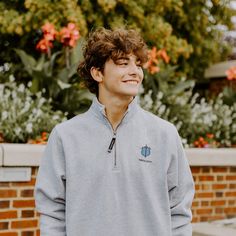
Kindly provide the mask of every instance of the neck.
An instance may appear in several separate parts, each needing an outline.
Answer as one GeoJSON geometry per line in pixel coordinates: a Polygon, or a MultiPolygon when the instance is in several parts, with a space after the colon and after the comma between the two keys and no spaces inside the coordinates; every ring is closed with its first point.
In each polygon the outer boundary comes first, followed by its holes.
{"type": "Polygon", "coordinates": [[[105,110],[107,118],[111,124],[114,131],[117,127],[121,121],[125,113],[128,108],[129,103],[133,100],[133,97],[129,97],[127,100],[127,98],[119,99],[116,97],[111,98],[107,99],[100,96],[99,96],[98,100],[105,106],[105,110]]]}

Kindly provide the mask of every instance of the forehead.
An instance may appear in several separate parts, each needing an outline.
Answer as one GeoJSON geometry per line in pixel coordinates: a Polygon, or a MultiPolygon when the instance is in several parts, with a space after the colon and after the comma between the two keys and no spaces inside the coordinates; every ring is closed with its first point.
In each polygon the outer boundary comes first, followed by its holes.
{"type": "Polygon", "coordinates": [[[112,61],[123,60],[121,59],[126,60],[138,61],[141,59],[139,58],[133,53],[125,54],[124,53],[122,54],[116,56],[116,57],[110,59],[114,60],[112,61]]]}

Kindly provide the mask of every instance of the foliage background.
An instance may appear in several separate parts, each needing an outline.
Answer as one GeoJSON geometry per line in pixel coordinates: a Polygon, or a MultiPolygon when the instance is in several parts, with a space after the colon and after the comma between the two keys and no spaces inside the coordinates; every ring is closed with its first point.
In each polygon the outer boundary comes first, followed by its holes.
{"type": "Polygon", "coordinates": [[[222,60],[226,58],[229,51],[228,46],[223,43],[221,39],[221,33],[216,26],[223,25],[230,29],[233,27],[231,20],[231,16],[236,13],[229,6],[229,0],[77,0],[26,0],[22,1],[18,0],[9,0],[0,2],[0,35],[1,39],[0,46],[0,62],[17,62],[17,58],[11,49],[18,47],[34,54],[34,48],[38,36],[37,31],[47,20],[59,27],[64,25],[68,22],[74,22],[79,26],[81,35],[86,36],[90,29],[100,26],[110,27],[112,28],[125,25],[139,30],[149,45],[155,45],[159,48],[166,48],[167,52],[171,59],[171,63],[179,66],[179,71],[188,75],[188,77],[201,78],[206,67],[213,62],[222,60]]]}
{"type": "MultiPolygon", "coordinates": [[[[30,70],[40,62],[41,54],[35,48],[42,35],[41,26],[47,22],[54,24],[58,29],[73,21],[78,27],[82,38],[86,37],[91,29],[101,26],[112,28],[125,26],[139,30],[150,48],[164,49],[171,60],[167,63],[161,62],[161,72],[152,75],[145,70],[144,93],[141,97],[141,102],[146,102],[142,105],[154,113],[174,123],[180,130],[181,135],[191,143],[199,136],[212,131],[218,141],[227,146],[236,143],[236,134],[231,129],[235,121],[235,106],[224,106],[221,97],[215,101],[203,102],[197,97],[193,97],[193,88],[196,81],[202,78],[205,70],[212,63],[226,60],[232,49],[223,40],[221,26],[229,30],[233,28],[231,18],[236,12],[230,6],[230,0],[76,0],[9,0],[0,2],[0,66],[9,65],[10,69],[0,72],[0,83],[7,83],[9,75],[13,74],[18,84],[22,83],[26,84],[31,81],[35,81],[35,77],[23,65],[15,49],[22,50],[36,61],[30,70]],[[217,109],[228,115],[229,124],[224,124],[224,119],[217,109]],[[149,108],[148,104],[147,99],[153,102],[149,108]],[[217,130],[212,129],[218,126],[217,130]],[[204,111],[207,110],[209,114],[204,111]]],[[[70,87],[59,90],[51,90],[50,86],[48,91],[56,92],[56,96],[48,96],[52,101],[53,110],[67,111],[70,117],[85,110],[89,104],[90,96],[85,92],[80,78],[75,74],[71,74],[70,80],[61,79],[70,87]]],[[[49,77],[37,72],[37,76],[44,80],[38,90],[51,85],[60,77],[60,71],[64,69],[63,61],[60,57],[54,64],[53,71],[49,77]]],[[[72,54],[79,56],[81,45],[77,46],[72,54]]],[[[61,51],[60,45],[55,44],[54,53],[61,51]]]]}

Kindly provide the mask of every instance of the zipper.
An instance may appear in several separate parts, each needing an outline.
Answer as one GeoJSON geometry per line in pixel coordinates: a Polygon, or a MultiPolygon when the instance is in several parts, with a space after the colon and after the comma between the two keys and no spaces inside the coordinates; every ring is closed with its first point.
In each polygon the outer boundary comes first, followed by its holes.
{"type": "Polygon", "coordinates": [[[113,136],[111,140],[110,144],[108,148],[108,153],[111,153],[112,150],[116,140],[116,131],[115,133],[114,131],[113,136]]]}
{"type": "Polygon", "coordinates": [[[116,147],[116,136],[118,128],[122,122],[128,112],[126,112],[120,122],[117,126],[115,130],[113,130],[112,125],[106,116],[104,115],[105,118],[108,122],[113,132],[113,135],[108,148],[107,152],[110,153],[111,153],[113,148],[114,148],[114,163],[113,168],[116,169],[117,169],[117,162],[116,147]]]}

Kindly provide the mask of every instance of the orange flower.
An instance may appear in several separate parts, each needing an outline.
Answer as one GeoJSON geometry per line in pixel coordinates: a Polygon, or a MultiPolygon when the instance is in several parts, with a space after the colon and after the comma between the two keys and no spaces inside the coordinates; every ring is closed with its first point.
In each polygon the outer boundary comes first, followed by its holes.
{"type": "Polygon", "coordinates": [[[42,51],[40,52],[46,53],[50,50],[49,49],[53,47],[53,46],[52,42],[44,38],[40,40],[36,46],[36,49],[42,51]]]}
{"type": "Polygon", "coordinates": [[[166,63],[168,64],[170,60],[170,58],[167,54],[166,50],[164,49],[162,49],[157,52],[157,56],[162,58],[165,62],[166,63]]]}
{"type": "Polygon", "coordinates": [[[160,68],[156,65],[158,65],[157,52],[157,51],[156,47],[153,47],[152,49],[148,51],[148,60],[146,64],[145,63],[144,68],[148,70],[150,72],[148,73],[154,74],[160,71],[160,68]]]}
{"type": "Polygon", "coordinates": [[[159,72],[160,71],[160,67],[158,66],[159,62],[159,60],[157,59],[161,58],[165,63],[169,63],[170,59],[170,58],[167,54],[165,49],[161,49],[157,51],[157,49],[158,48],[154,47],[152,49],[148,51],[148,62],[143,67],[149,71],[149,73],[154,74],[159,72]]]}
{"type": "Polygon", "coordinates": [[[44,38],[48,40],[49,41],[53,41],[56,37],[56,36],[58,33],[55,29],[54,25],[50,23],[47,23],[43,25],[42,28],[41,28],[44,34],[44,38]]]}
{"type": "Polygon", "coordinates": [[[59,34],[61,39],[59,40],[66,46],[75,47],[76,44],[80,36],[79,33],[78,29],[77,29],[75,24],[73,23],[69,23],[67,26],[67,27],[62,28],[59,34]]]}
{"type": "Polygon", "coordinates": [[[207,138],[212,139],[214,138],[214,134],[208,133],[206,135],[207,138]]]}
{"type": "Polygon", "coordinates": [[[48,133],[46,132],[42,132],[41,137],[41,138],[43,141],[47,141],[48,137],[48,133]]]}
{"type": "Polygon", "coordinates": [[[226,73],[228,81],[229,80],[236,80],[236,66],[234,66],[230,68],[224,73],[226,73]]]}

